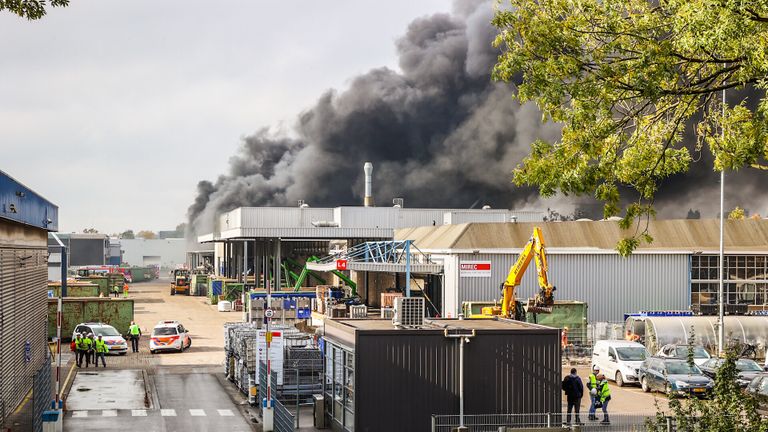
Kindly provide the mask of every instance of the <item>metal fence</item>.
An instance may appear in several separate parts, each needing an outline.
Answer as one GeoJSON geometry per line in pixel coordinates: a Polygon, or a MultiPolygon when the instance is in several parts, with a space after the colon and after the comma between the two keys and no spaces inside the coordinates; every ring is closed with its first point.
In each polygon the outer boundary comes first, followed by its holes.
{"type": "MultiPolygon", "coordinates": [[[[498,432],[504,428],[516,429],[527,428],[567,428],[571,426],[576,426],[575,416],[571,418],[572,423],[566,424],[566,414],[560,413],[537,413],[532,414],[504,414],[464,415],[464,424],[468,432],[498,432]]],[[[582,419],[583,424],[579,426],[581,431],[604,431],[627,432],[643,431],[647,430],[648,422],[660,423],[670,432],[675,431],[674,422],[669,421],[665,418],[660,419],[651,414],[634,414],[624,413],[610,414],[610,424],[600,423],[603,415],[599,414],[600,421],[587,421],[587,413],[582,413],[582,419]]],[[[433,415],[431,432],[451,432],[460,425],[460,419],[458,415],[433,415]]]]}
{"type": "Polygon", "coordinates": [[[278,400],[275,400],[274,409],[274,432],[294,432],[295,419],[294,415],[278,400]]]}
{"type": "Polygon", "coordinates": [[[52,383],[52,376],[50,358],[46,355],[46,360],[33,377],[32,411],[33,415],[33,432],[42,432],[43,428],[42,419],[43,412],[50,409],[53,398],[52,383]]]}

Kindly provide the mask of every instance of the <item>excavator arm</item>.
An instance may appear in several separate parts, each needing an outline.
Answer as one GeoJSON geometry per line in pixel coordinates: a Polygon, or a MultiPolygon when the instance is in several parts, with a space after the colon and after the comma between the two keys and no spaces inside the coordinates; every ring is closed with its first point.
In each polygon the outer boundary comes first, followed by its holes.
{"type": "Polygon", "coordinates": [[[527,243],[515,263],[510,269],[507,277],[501,286],[502,294],[501,307],[483,307],[483,315],[500,315],[507,318],[522,319],[523,311],[515,293],[516,287],[520,285],[523,276],[531,261],[535,260],[540,291],[534,298],[528,301],[528,313],[551,313],[554,302],[554,297],[553,293],[555,289],[548,281],[547,266],[547,261],[543,236],[540,228],[535,226],[532,236],[527,243]]]}

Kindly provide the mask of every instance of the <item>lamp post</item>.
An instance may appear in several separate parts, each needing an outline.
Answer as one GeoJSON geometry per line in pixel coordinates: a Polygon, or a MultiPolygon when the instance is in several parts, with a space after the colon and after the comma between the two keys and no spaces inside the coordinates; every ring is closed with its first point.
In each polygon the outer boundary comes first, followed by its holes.
{"type": "MultiPolygon", "coordinates": [[[[719,279],[718,298],[719,296],[718,333],[718,354],[722,357],[724,353],[724,337],[725,333],[724,324],[724,245],[724,221],[725,217],[724,202],[724,184],[725,176],[723,167],[720,174],[720,210],[719,255],[719,269],[718,271],[719,279]]],[[[725,141],[725,131],[724,127],[725,117],[726,98],[725,89],[722,90],[722,108],[723,124],[721,128],[721,132],[722,140],[725,141]]]]}

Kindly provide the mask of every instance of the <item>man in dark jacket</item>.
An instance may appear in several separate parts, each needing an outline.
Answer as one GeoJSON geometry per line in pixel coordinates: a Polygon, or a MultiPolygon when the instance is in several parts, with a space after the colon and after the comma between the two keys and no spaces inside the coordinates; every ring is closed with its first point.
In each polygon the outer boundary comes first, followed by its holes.
{"type": "Polygon", "coordinates": [[[575,410],[575,420],[577,424],[582,424],[580,417],[580,408],[581,398],[583,397],[584,387],[582,381],[578,375],[576,369],[572,368],[569,375],[564,378],[562,382],[562,389],[566,394],[568,406],[567,407],[566,425],[571,423],[571,414],[572,410],[575,410]]]}

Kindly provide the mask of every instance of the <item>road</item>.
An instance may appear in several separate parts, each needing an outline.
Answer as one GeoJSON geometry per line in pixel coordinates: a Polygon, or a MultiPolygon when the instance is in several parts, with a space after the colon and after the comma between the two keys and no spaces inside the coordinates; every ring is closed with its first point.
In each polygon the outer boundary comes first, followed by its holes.
{"type": "Polygon", "coordinates": [[[231,384],[223,379],[223,323],[240,320],[240,313],[220,313],[202,297],[170,296],[168,281],[133,284],[128,292],[135,302],[135,320],[142,330],[143,335],[139,353],[129,353],[124,356],[107,356],[107,369],[78,369],[66,400],[64,422],[64,431],[113,431],[117,428],[128,431],[156,432],[225,430],[247,432],[257,430],[250,420],[250,414],[242,396],[231,384]],[[191,348],[182,353],[150,354],[148,350],[148,336],[156,323],[162,320],[180,320],[190,331],[193,343],[191,348]]]}

